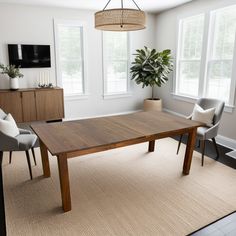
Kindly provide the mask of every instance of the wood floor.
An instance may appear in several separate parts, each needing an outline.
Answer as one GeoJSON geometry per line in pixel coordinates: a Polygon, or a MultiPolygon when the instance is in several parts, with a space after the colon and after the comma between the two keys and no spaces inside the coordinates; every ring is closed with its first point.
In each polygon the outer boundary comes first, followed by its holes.
{"type": "Polygon", "coordinates": [[[235,236],[236,234],[236,212],[233,212],[226,216],[198,230],[197,231],[190,234],[187,236],[235,236]]]}

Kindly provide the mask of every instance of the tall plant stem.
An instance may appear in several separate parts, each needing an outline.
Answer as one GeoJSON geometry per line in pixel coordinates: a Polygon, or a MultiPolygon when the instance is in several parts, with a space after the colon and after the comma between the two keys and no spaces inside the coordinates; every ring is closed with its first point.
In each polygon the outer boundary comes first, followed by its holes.
{"type": "Polygon", "coordinates": [[[154,100],[154,86],[152,86],[152,100],[154,100]]]}

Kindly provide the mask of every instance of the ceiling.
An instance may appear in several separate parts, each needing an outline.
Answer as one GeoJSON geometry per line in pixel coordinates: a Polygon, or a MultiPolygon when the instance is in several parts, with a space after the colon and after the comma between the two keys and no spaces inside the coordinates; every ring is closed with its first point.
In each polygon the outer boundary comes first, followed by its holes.
{"type": "MultiPolygon", "coordinates": [[[[64,7],[82,9],[99,10],[103,9],[103,8],[108,1],[109,0],[0,0],[0,3],[6,3],[21,4],[43,6],[51,6],[64,7]]],[[[136,0],[136,2],[142,10],[150,12],[158,12],[169,9],[185,3],[193,0],[136,0]]],[[[120,7],[120,0],[112,0],[108,7],[109,8],[115,8],[120,7]]],[[[124,0],[124,7],[129,7],[134,8],[135,6],[132,0],[124,0]]]]}

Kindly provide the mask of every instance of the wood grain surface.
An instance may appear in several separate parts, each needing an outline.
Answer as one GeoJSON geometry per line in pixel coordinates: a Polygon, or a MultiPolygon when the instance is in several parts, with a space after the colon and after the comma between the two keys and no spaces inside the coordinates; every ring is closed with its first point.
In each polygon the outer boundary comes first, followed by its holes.
{"type": "Polygon", "coordinates": [[[161,138],[189,132],[192,128],[201,126],[202,123],[189,120],[162,112],[139,112],[131,114],[116,116],[89,119],[48,124],[35,124],[31,126],[35,132],[47,147],[52,155],[57,155],[63,153],[72,153],[77,151],[77,155],[82,154],[86,154],[86,150],[99,148],[101,149],[100,151],[118,147],[125,146],[142,142],[155,140],[161,138]]]}
{"type": "Polygon", "coordinates": [[[139,112],[127,115],[106,117],[58,123],[44,124],[38,124],[32,125],[32,128],[38,136],[40,140],[41,154],[44,174],[45,178],[50,176],[50,170],[47,149],[52,153],[50,154],[57,156],[61,191],[62,205],[63,210],[67,212],[71,210],[71,200],[68,164],[68,158],[75,157],[86,154],[127,146],[144,142],[149,142],[148,152],[154,152],[155,146],[155,140],[158,139],[179,134],[189,133],[188,140],[183,167],[183,174],[188,175],[190,170],[197,128],[202,125],[202,123],[189,120],[161,112],[139,112]]]}
{"type": "Polygon", "coordinates": [[[22,105],[23,113],[23,118],[24,122],[36,121],[37,119],[36,106],[35,95],[34,91],[24,91],[26,92],[22,92],[22,101],[23,107],[22,105]]]}
{"type": "Polygon", "coordinates": [[[11,113],[14,118],[17,122],[23,122],[22,107],[21,96],[21,92],[16,91],[12,92],[10,91],[2,92],[1,90],[0,95],[0,108],[6,113],[11,113]]]}

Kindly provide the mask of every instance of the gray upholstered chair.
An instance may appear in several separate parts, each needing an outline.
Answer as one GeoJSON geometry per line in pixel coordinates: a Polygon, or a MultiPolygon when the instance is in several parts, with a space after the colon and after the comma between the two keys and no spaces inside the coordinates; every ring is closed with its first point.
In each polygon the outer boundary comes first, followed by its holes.
{"type": "MultiPolygon", "coordinates": [[[[215,139],[216,135],[217,137],[220,122],[223,112],[225,104],[223,101],[215,99],[205,98],[202,98],[198,99],[197,104],[204,109],[216,108],[215,113],[213,119],[212,125],[210,126],[199,127],[197,130],[197,137],[199,140],[199,146],[201,146],[202,158],[202,167],[204,164],[205,145],[205,141],[210,139],[212,140],[216,150],[217,155],[216,159],[220,158],[219,157],[219,152],[215,139]]],[[[178,155],[179,151],[182,140],[183,135],[181,135],[180,138],[177,150],[178,155]]],[[[192,115],[189,116],[188,119],[192,119],[192,115]]]]}
{"type": "MultiPolygon", "coordinates": [[[[0,131],[0,151],[2,152],[6,151],[10,152],[10,163],[13,150],[14,151],[25,151],[29,170],[31,180],[32,178],[32,172],[30,158],[29,151],[31,148],[34,159],[36,165],[36,162],[34,150],[35,145],[37,142],[37,136],[30,131],[31,130],[19,129],[20,134],[15,137],[12,137],[7,135],[0,131]]],[[[5,119],[6,115],[0,108],[0,119],[5,119]]]]}

